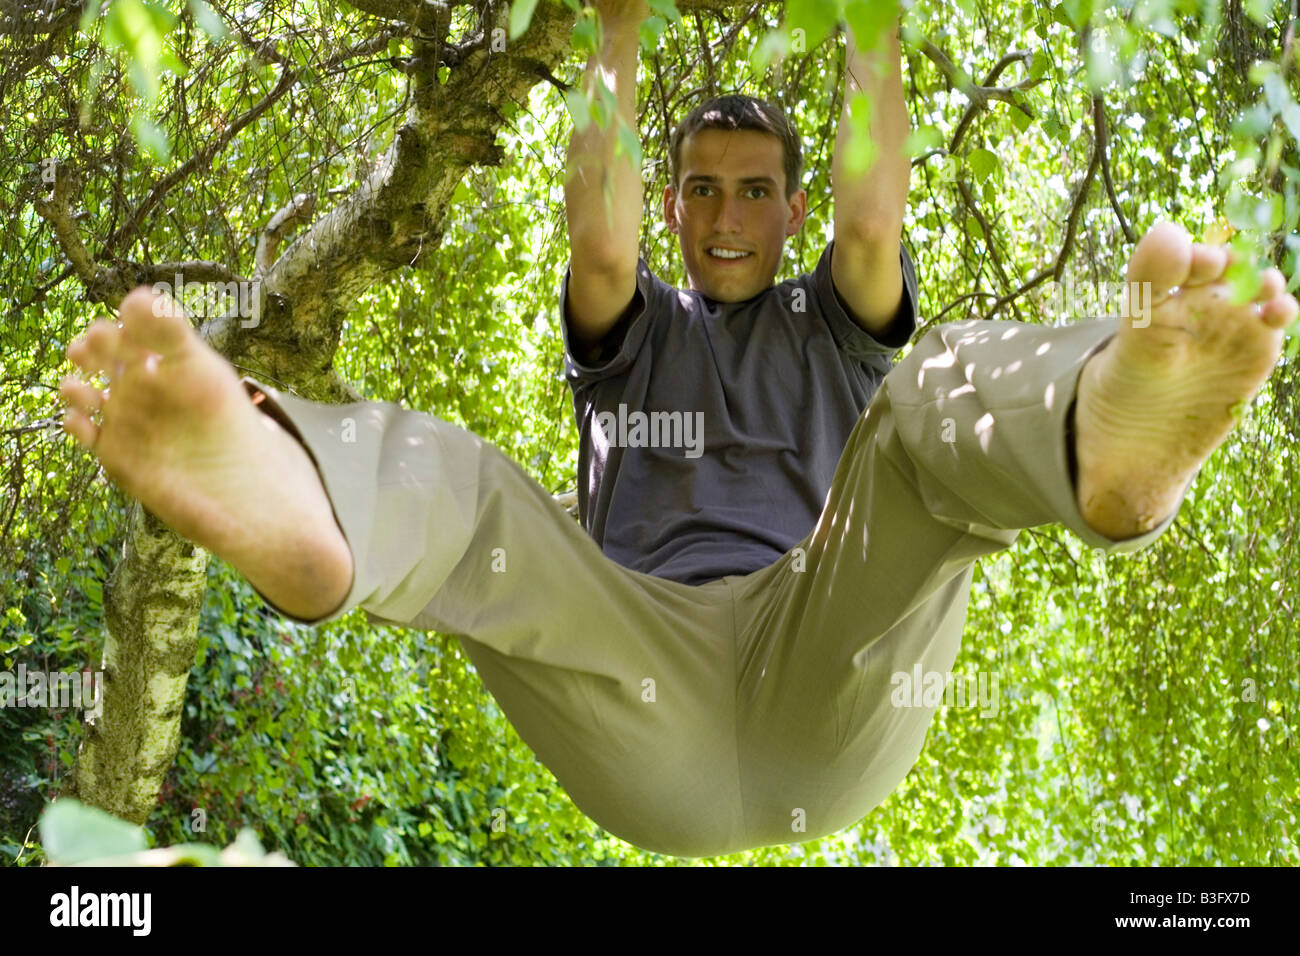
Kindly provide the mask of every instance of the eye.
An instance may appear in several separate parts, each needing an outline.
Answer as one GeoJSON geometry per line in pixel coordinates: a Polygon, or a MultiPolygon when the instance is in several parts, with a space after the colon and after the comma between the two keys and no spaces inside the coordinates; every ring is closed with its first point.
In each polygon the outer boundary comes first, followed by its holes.
{"type": "Polygon", "coordinates": [[[758,186],[754,186],[749,189],[751,193],[756,191],[762,195],[766,197],[767,191],[765,187],[758,186]]]}
{"type": "Polygon", "coordinates": [[[707,190],[711,188],[707,186],[702,184],[697,184],[692,191],[693,195],[700,195],[702,190],[707,190]]]}

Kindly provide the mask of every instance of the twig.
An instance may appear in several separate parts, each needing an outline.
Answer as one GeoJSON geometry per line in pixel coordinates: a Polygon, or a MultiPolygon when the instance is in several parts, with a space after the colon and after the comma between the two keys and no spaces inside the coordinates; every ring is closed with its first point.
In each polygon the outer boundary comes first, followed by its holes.
{"type": "Polygon", "coordinates": [[[1093,106],[1096,146],[1100,159],[1100,164],[1108,197],[1117,216],[1126,239],[1130,243],[1134,243],[1138,240],[1133,233],[1125,217],[1117,197],[1110,172],[1107,150],[1108,139],[1107,124],[1103,98],[1098,96],[1093,99],[1093,106]]]}
{"type": "Polygon", "coordinates": [[[126,224],[107,238],[101,248],[107,251],[128,240],[137,232],[147,215],[173,188],[198,169],[209,164],[214,156],[224,148],[236,134],[263,114],[286,93],[297,81],[297,72],[293,70],[284,70],[278,83],[264,99],[231,122],[208,144],[175,170],[163,178],[149,193],[126,224]]]}
{"type": "Polygon", "coordinates": [[[928,39],[921,44],[920,51],[935,64],[952,85],[961,91],[970,102],[952,137],[948,149],[948,153],[955,153],[969,127],[980,110],[985,109],[992,99],[1008,103],[1032,116],[1032,110],[1017,100],[1015,93],[1029,89],[1041,83],[1043,79],[1026,79],[1012,87],[992,86],[996,79],[1011,63],[1022,62],[1030,56],[1030,52],[1022,50],[1012,51],[1001,57],[986,77],[984,83],[977,85],[965,71],[956,67],[944,51],[928,39]]]}
{"type": "Polygon", "coordinates": [[[1053,279],[1059,281],[1068,260],[1070,246],[1073,242],[1082,208],[1089,192],[1091,184],[1099,166],[1101,158],[1097,143],[1094,139],[1092,154],[1084,177],[1073,199],[1066,224],[1066,233],[1053,270],[1053,279]]]}

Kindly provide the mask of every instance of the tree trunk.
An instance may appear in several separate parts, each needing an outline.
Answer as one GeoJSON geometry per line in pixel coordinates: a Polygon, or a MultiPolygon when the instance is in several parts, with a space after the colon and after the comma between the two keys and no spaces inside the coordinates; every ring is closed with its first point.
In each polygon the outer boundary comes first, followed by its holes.
{"type": "Polygon", "coordinates": [[[137,502],[131,506],[123,554],[104,590],[107,625],[103,662],[102,713],[86,730],[67,794],[133,823],[144,824],[156,803],[161,782],[176,756],[180,741],[180,723],[187,678],[196,656],[198,620],[204,593],[209,553],[175,534],[137,502]]]}

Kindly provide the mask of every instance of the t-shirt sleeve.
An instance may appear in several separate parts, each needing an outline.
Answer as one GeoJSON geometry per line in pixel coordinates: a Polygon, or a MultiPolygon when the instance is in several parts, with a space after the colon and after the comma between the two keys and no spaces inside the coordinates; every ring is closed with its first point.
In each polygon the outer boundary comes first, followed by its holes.
{"type": "Polygon", "coordinates": [[[572,269],[566,265],[560,296],[560,310],[565,362],[565,377],[572,386],[586,385],[621,373],[631,366],[645,340],[651,323],[660,303],[665,285],[651,272],[644,258],[639,258],[637,269],[637,289],[626,311],[606,335],[600,346],[600,353],[588,363],[576,354],[567,315],[568,284],[572,269]]]}
{"type": "Polygon", "coordinates": [[[908,342],[916,330],[918,317],[918,295],[916,271],[910,255],[900,239],[900,262],[903,278],[903,292],[898,311],[887,339],[878,339],[856,322],[848,312],[833,283],[831,263],[834,240],[828,243],[811,276],[812,286],[822,307],[823,314],[839,347],[847,354],[888,373],[892,356],[908,342]]]}

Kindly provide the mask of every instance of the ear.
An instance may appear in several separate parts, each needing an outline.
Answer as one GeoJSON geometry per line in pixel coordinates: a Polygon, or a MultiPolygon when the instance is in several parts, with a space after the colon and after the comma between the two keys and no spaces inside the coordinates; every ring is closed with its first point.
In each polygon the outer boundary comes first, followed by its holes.
{"type": "Polygon", "coordinates": [[[807,195],[805,190],[801,188],[789,200],[790,215],[786,225],[786,236],[792,236],[799,232],[806,218],[807,212],[807,195]]]}
{"type": "Polygon", "coordinates": [[[676,190],[672,185],[666,185],[663,198],[663,216],[670,233],[677,234],[680,227],[675,213],[676,190]]]}

